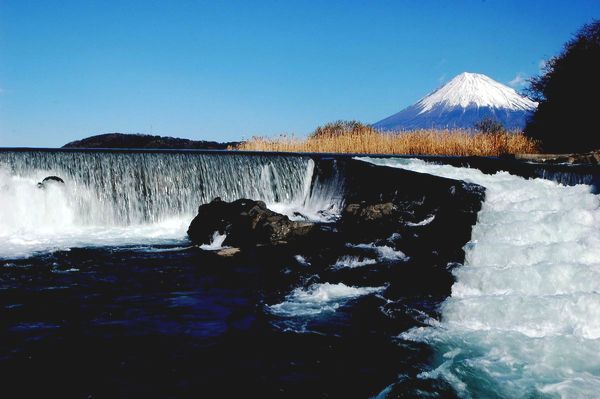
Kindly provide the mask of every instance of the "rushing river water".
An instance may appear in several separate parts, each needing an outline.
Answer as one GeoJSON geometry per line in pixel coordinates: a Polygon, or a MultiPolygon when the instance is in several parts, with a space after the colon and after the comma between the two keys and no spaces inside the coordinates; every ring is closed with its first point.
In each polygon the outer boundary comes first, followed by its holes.
{"type": "Polygon", "coordinates": [[[270,157],[177,152],[171,153],[154,153],[30,151],[16,152],[0,151],[0,185],[2,192],[0,199],[0,256],[25,256],[34,252],[68,248],[73,246],[112,245],[170,242],[185,239],[185,232],[199,205],[218,197],[228,200],[243,198],[261,199],[275,210],[292,215],[296,210],[318,219],[316,212],[321,204],[338,208],[335,190],[323,193],[317,185],[313,187],[314,161],[306,157],[270,157]],[[47,183],[41,190],[36,185],[48,176],[60,176],[66,184],[47,183]]]}
{"type": "Polygon", "coordinates": [[[486,187],[486,198],[466,250],[465,264],[454,272],[456,279],[451,296],[443,303],[441,320],[431,320],[430,326],[415,328],[401,334],[400,338],[429,343],[437,349],[439,359],[432,369],[421,373],[421,378],[441,378],[451,383],[460,395],[466,397],[550,397],[587,398],[600,396],[600,268],[600,199],[585,185],[565,186],[543,179],[527,180],[502,172],[492,175],[486,175],[477,170],[430,164],[416,160],[404,161],[381,159],[371,161],[378,164],[469,181],[486,187]]]}
{"type": "MultiPolygon", "coordinates": [[[[311,219],[333,229],[345,202],[343,168],[325,173],[318,160],[310,157],[196,153],[19,151],[1,151],[0,156],[0,304],[4,313],[0,323],[0,370],[5,391],[19,396],[102,397],[174,397],[235,396],[296,398],[497,397],[595,397],[600,390],[600,223],[599,199],[587,185],[564,186],[548,180],[522,178],[505,172],[485,174],[476,169],[433,164],[417,160],[364,158],[360,161],[474,183],[487,189],[474,228],[446,215],[441,204],[430,213],[405,222],[402,231],[371,241],[347,243],[332,251],[317,242],[308,252],[290,252],[260,248],[229,259],[215,254],[223,237],[199,248],[188,243],[185,233],[198,205],[219,196],[228,201],[243,197],[264,200],[270,208],[297,218],[311,219]],[[471,236],[463,251],[448,247],[451,236],[471,236]],[[51,175],[61,176],[65,183],[36,184],[51,175]]],[[[423,204],[417,192],[408,208],[423,204]]]]}

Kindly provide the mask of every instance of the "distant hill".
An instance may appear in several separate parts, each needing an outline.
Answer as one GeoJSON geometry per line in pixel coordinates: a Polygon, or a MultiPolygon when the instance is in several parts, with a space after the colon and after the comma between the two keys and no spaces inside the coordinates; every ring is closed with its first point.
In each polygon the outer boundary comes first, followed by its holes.
{"type": "Polygon", "coordinates": [[[449,82],[432,93],[423,98],[418,102],[393,115],[374,124],[374,128],[382,130],[397,130],[462,128],[467,129],[473,128],[476,123],[486,118],[490,118],[503,124],[508,129],[523,129],[527,119],[537,107],[537,103],[519,94],[513,89],[493,80],[485,75],[465,72],[455,77],[449,82]]]}
{"type": "Polygon", "coordinates": [[[62,148],[143,148],[166,149],[213,149],[218,150],[227,149],[228,146],[235,146],[240,142],[226,142],[222,143],[213,141],[197,141],[186,139],[151,135],[137,134],[109,133],[93,136],[65,144],[62,148]]]}

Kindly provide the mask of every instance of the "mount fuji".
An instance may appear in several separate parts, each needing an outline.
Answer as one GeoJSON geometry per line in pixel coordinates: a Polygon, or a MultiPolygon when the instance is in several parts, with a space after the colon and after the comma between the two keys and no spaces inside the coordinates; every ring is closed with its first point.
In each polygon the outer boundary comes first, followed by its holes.
{"type": "Polygon", "coordinates": [[[523,129],[528,116],[537,108],[537,103],[519,94],[515,90],[496,81],[483,74],[465,72],[456,76],[450,81],[414,104],[391,116],[373,124],[374,128],[381,130],[395,131],[419,129],[473,128],[474,124],[485,118],[491,118],[501,123],[508,129],[523,129]]]}

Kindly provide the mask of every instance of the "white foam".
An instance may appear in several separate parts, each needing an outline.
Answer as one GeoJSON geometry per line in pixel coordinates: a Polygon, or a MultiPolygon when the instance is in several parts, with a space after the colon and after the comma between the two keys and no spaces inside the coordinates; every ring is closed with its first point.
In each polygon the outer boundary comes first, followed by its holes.
{"type": "Polygon", "coordinates": [[[375,252],[379,261],[392,261],[407,260],[410,258],[401,251],[388,246],[382,245],[376,245],[373,243],[368,244],[348,244],[349,247],[371,250],[375,252]]]}
{"type": "Polygon", "coordinates": [[[304,256],[300,255],[295,255],[294,257],[295,259],[300,265],[305,266],[310,266],[311,264],[304,256]]]}
{"type": "Polygon", "coordinates": [[[213,234],[211,241],[209,244],[202,244],[200,247],[201,249],[209,251],[213,251],[220,250],[224,248],[222,244],[225,240],[227,236],[226,234],[221,234],[217,231],[216,230],[213,234]]]}
{"type": "Polygon", "coordinates": [[[247,157],[226,156],[220,161],[210,157],[191,157],[184,155],[136,154],[15,153],[0,153],[0,177],[0,258],[11,259],[56,250],[63,250],[75,247],[180,244],[186,244],[186,231],[199,203],[207,202],[220,195],[229,200],[245,197],[265,200],[269,208],[295,218],[295,212],[299,212],[311,220],[326,222],[336,218],[341,206],[338,184],[313,184],[314,162],[310,160],[278,158],[278,162],[253,161],[247,157]],[[49,183],[42,189],[36,185],[50,174],[65,177],[65,184],[49,183]],[[225,170],[212,170],[221,167],[225,170]]]}
{"type": "Polygon", "coordinates": [[[29,256],[35,253],[66,249],[74,247],[146,244],[167,244],[180,242],[185,239],[185,233],[192,215],[185,215],[175,218],[167,218],[155,223],[143,223],[128,225],[111,223],[99,217],[92,221],[86,219],[77,211],[83,200],[87,200],[91,213],[102,208],[103,204],[99,201],[93,201],[93,195],[84,188],[74,185],[53,183],[46,184],[44,188],[38,188],[37,183],[50,173],[46,171],[33,172],[30,176],[24,177],[10,174],[6,168],[0,167],[0,258],[16,258],[29,256]]]}
{"type": "Polygon", "coordinates": [[[306,220],[323,223],[329,223],[334,221],[339,218],[343,204],[342,185],[340,176],[337,175],[333,177],[333,181],[325,184],[318,179],[313,179],[314,175],[315,165],[314,161],[310,160],[307,165],[301,191],[296,197],[289,201],[281,201],[277,202],[273,201],[267,202],[267,207],[276,212],[283,214],[296,221],[306,220]]]}
{"type": "Polygon", "coordinates": [[[424,226],[429,224],[435,219],[435,215],[432,215],[419,222],[414,223],[410,222],[407,222],[406,225],[412,227],[417,227],[424,226]]]}
{"type": "Polygon", "coordinates": [[[342,268],[356,268],[375,264],[378,262],[374,259],[368,258],[349,255],[344,255],[339,258],[333,266],[333,268],[337,269],[342,268]]]}
{"type": "Polygon", "coordinates": [[[277,304],[268,307],[269,311],[276,315],[286,317],[314,316],[326,312],[334,312],[342,305],[348,301],[362,296],[385,291],[385,287],[358,287],[348,286],[342,283],[334,284],[324,283],[310,285],[308,288],[297,288],[287,295],[284,302],[277,304]]]}
{"type": "Polygon", "coordinates": [[[79,189],[60,184],[48,184],[43,190],[35,186],[47,173],[39,173],[27,178],[11,175],[4,169],[0,167],[0,258],[17,258],[29,256],[35,253],[66,249],[74,247],[146,244],[168,244],[180,242],[185,239],[185,233],[192,215],[166,219],[156,223],[148,223],[125,225],[104,224],[100,222],[82,222],[76,210],[78,205],[73,201],[82,196],[74,196],[72,190],[79,189]]]}
{"type": "Polygon", "coordinates": [[[535,179],[528,180],[503,172],[487,175],[475,169],[430,164],[417,160],[368,159],[369,162],[476,183],[486,187],[486,198],[472,232],[471,242],[465,246],[466,255],[464,266],[454,269],[456,281],[452,288],[452,295],[442,304],[442,323],[410,330],[400,336],[405,339],[430,343],[435,347],[441,360],[436,369],[422,374],[420,378],[445,378],[462,397],[533,397],[544,396],[568,398],[598,397],[600,388],[600,263],[600,200],[586,185],[565,187],[549,180],[535,179]]]}

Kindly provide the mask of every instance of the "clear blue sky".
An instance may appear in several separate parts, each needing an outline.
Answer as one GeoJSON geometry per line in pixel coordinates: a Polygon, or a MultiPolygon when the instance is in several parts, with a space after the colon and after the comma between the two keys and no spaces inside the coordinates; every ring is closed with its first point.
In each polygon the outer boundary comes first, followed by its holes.
{"type": "Polygon", "coordinates": [[[0,146],[56,147],[72,140],[106,132],[137,132],[222,141],[283,133],[306,134],[322,123],[339,119],[355,119],[371,123],[400,110],[462,71],[482,72],[503,83],[538,74],[540,62],[556,54],[568,38],[584,23],[600,16],[600,1],[314,1],[166,1],[0,0],[0,146]]]}

